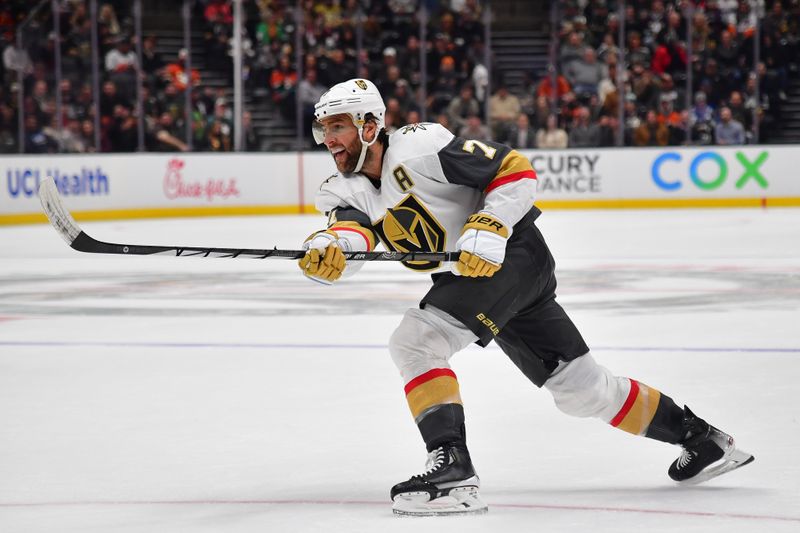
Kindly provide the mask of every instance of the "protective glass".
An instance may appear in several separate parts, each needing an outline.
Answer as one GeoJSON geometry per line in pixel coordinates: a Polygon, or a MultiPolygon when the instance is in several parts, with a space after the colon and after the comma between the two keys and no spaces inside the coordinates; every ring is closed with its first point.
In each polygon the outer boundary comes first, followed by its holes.
{"type": "Polygon", "coordinates": [[[314,140],[318,144],[322,144],[328,136],[338,136],[345,132],[350,127],[346,124],[340,123],[336,123],[328,125],[324,125],[318,121],[314,120],[312,124],[312,132],[314,140]]]}
{"type": "Polygon", "coordinates": [[[318,144],[322,144],[325,139],[325,133],[324,126],[318,121],[314,120],[312,123],[312,131],[313,137],[317,145],[318,144]]]}

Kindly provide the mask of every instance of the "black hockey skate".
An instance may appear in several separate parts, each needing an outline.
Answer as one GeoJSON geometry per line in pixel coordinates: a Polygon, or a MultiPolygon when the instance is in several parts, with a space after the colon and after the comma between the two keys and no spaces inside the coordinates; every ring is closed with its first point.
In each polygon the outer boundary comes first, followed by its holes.
{"type": "Polygon", "coordinates": [[[468,450],[463,446],[443,445],[429,453],[426,472],[394,486],[391,490],[391,497],[393,501],[393,512],[398,515],[413,516],[427,516],[465,514],[478,514],[487,512],[488,508],[478,495],[479,479],[472,465],[468,450]]]}
{"type": "Polygon", "coordinates": [[[710,425],[695,415],[689,408],[685,406],[683,424],[687,436],[679,443],[683,449],[681,456],[673,462],[668,471],[669,476],[675,481],[685,484],[695,484],[700,483],[750,463],[754,460],[754,456],[735,447],[734,439],[729,435],[710,425]]]}

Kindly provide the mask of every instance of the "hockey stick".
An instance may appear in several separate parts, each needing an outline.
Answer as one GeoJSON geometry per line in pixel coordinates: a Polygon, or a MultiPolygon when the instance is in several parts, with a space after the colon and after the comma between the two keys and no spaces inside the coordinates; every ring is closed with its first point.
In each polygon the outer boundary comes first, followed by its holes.
{"type": "MultiPolygon", "coordinates": [[[[228,248],[178,246],[161,246],[109,243],[96,240],[83,231],[62,203],[55,183],[52,178],[47,178],[41,182],[38,193],[44,211],[53,226],[61,235],[72,249],[82,252],[108,254],[137,255],[162,255],[186,257],[196,257],[273,259],[300,259],[307,253],[303,250],[228,248]]],[[[367,261],[457,261],[459,252],[413,252],[343,252],[346,260],[367,261]]]]}

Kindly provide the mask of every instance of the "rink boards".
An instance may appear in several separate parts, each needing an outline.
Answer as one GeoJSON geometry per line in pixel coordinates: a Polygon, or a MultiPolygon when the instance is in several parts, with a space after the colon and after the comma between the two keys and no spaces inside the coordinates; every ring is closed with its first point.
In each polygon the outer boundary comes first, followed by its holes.
{"type": "MultiPolygon", "coordinates": [[[[0,175],[3,181],[0,197],[0,224],[44,222],[36,195],[39,181],[52,175],[68,207],[82,220],[100,219],[259,214],[290,214],[314,212],[313,197],[320,184],[336,171],[330,156],[325,152],[243,154],[121,154],[45,156],[12,156],[0,158],[0,175]]],[[[758,146],[639,149],[521,150],[531,162],[540,180],[537,204],[544,208],[647,208],[800,206],[800,180],[797,167],[800,150],[797,146],[758,146]]]]}

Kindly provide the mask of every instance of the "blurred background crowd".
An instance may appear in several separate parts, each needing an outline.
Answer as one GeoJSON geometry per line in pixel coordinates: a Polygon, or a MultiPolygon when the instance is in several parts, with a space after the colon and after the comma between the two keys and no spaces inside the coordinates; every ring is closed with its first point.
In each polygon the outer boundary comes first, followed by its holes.
{"type": "MultiPolygon", "coordinates": [[[[314,148],[309,131],[315,102],[328,86],[358,76],[376,82],[387,104],[386,126],[391,131],[409,122],[437,121],[462,137],[497,140],[521,148],[738,144],[800,141],[800,86],[798,82],[800,0],[633,1],[579,0],[552,2],[460,0],[243,0],[241,44],[244,99],[241,120],[242,150],[286,150],[314,148]]],[[[232,151],[234,147],[234,10],[231,0],[156,2],[145,0],[1,0],[0,5],[0,153],[176,151],[232,151]]]]}

